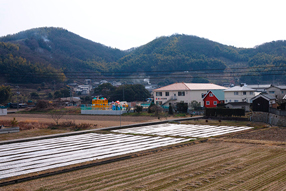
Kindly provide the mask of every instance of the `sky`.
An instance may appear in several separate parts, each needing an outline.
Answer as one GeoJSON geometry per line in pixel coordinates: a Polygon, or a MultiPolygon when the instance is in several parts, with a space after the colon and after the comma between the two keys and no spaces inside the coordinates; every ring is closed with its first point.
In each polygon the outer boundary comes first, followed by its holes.
{"type": "Polygon", "coordinates": [[[45,27],[60,27],[87,39],[103,44],[110,47],[125,50],[143,45],[161,36],[169,36],[173,34],[180,34],[193,35],[204,38],[227,45],[238,47],[252,48],[263,43],[278,40],[286,40],[285,12],[286,0],[193,0],[126,0],[0,0],[0,36],[3,36],[34,28],[45,27]]]}

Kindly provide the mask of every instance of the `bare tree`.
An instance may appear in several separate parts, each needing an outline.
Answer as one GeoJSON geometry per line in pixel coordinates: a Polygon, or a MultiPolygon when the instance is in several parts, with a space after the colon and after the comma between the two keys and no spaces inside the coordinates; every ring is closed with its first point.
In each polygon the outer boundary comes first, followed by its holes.
{"type": "Polygon", "coordinates": [[[57,126],[58,124],[60,119],[63,117],[64,113],[63,111],[54,111],[50,113],[50,114],[52,118],[56,123],[57,126]]]}

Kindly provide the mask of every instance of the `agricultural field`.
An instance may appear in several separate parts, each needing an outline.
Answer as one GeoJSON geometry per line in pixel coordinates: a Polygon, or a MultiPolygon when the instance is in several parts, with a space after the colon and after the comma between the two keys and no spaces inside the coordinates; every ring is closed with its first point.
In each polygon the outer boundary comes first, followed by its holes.
{"type": "MultiPolygon", "coordinates": [[[[78,170],[55,175],[6,186],[0,188],[9,191],[22,191],[35,190],[39,191],[64,190],[158,190],[178,190],[182,191],[193,190],[286,190],[286,165],[285,161],[286,155],[286,128],[270,127],[264,124],[254,128],[241,124],[237,127],[225,129],[224,125],[220,128],[228,134],[209,134],[207,139],[196,135],[182,136],[182,131],[177,127],[178,123],[171,125],[176,128],[172,129],[164,124],[162,130],[156,131],[150,127],[144,130],[145,134],[138,128],[116,131],[99,134],[90,133],[89,138],[82,135],[78,140],[66,140],[59,143],[55,141],[37,145],[45,148],[49,151],[48,145],[56,144],[61,150],[76,148],[85,140],[90,140],[83,144],[88,148],[94,148],[100,136],[105,142],[102,146],[115,152],[125,151],[120,155],[111,154],[110,157],[97,159],[101,164],[78,170]],[[136,150],[139,146],[151,146],[146,150],[136,150]],[[121,145],[120,149],[113,145],[117,141],[121,145]],[[245,128],[240,131],[229,131],[239,129],[238,127],[245,128]],[[135,144],[129,144],[127,140],[135,141],[135,144]],[[64,144],[71,144],[65,148],[60,147],[64,144]],[[123,160],[119,160],[123,156],[128,156],[123,160]],[[135,152],[125,152],[131,149],[135,152]],[[196,137],[195,141],[189,137],[196,137]],[[145,142],[147,140],[152,142],[145,142]]],[[[84,153],[79,149],[77,154],[80,160],[93,152],[84,153]]],[[[200,132],[205,134],[208,128],[214,133],[219,130],[205,126],[200,132]]],[[[199,126],[200,125],[189,125],[190,131],[199,126]]],[[[28,156],[23,152],[20,157],[26,160],[28,156]]],[[[47,152],[39,148],[40,154],[47,152]]],[[[54,159],[50,155],[51,160],[58,164],[54,159]]],[[[38,175],[35,171],[32,175],[38,175]]],[[[70,151],[71,156],[75,155],[70,151]]]]}
{"type": "Polygon", "coordinates": [[[8,186],[3,188],[8,191],[17,190],[43,190],[47,191],[54,190],[131,190],[217,190],[286,190],[286,166],[285,162],[286,154],[285,147],[274,147],[262,145],[256,145],[244,143],[232,143],[212,141],[178,148],[176,147],[155,152],[147,155],[136,157],[130,159],[67,173],[39,179],[8,186]]]}

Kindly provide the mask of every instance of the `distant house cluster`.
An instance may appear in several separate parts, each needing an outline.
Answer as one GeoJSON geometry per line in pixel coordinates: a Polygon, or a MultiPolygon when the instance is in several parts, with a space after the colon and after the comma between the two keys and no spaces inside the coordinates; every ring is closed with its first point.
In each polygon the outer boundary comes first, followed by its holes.
{"type": "Polygon", "coordinates": [[[286,99],[286,86],[275,86],[270,84],[262,85],[250,85],[242,84],[238,86],[229,87],[229,88],[210,83],[180,83],[176,83],[153,90],[154,102],[159,105],[168,105],[169,103],[174,104],[181,102],[187,103],[191,108],[192,102],[196,101],[201,107],[211,108],[209,107],[217,107],[218,104],[225,104],[227,108],[243,108],[248,112],[250,108],[250,103],[253,103],[253,109],[262,110],[266,111],[270,107],[277,107],[276,101],[280,99],[286,99]],[[261,99],[266,100],[264,104],[261,101],[261,99]],[[264,105],[259,105],[260,103],[264,105]]]}

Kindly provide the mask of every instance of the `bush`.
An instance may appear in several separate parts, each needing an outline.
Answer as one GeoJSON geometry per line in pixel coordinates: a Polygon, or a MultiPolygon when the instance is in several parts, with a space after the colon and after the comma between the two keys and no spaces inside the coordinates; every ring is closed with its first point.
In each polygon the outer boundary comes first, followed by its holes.
{"type": "Polygon", "coordinates": [[[142,112],[143,108],[143,106],[139,106],[137,105],[136,104],[135,109],[134,111],[139,113],[142,112]]]}
{"type": "Polygon", "coordinates": [[[181,103],[177,103],[177,111],[180,113],[187,113],[188,109],[188,104],[183,102],[179,102],[181,103]]]}

